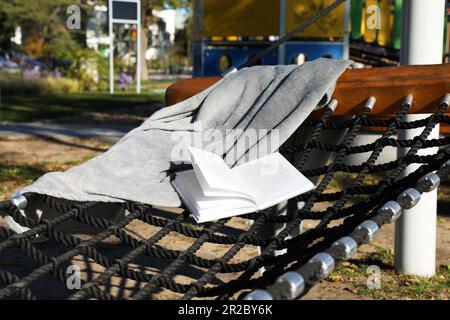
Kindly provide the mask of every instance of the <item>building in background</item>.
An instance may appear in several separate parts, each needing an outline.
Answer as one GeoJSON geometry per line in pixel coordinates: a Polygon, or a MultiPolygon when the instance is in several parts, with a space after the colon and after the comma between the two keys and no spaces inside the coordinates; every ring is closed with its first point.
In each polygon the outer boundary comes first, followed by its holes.
{"type": "MultiPolygon", "coordinates": [[[[184,16],[175,10],[171,9],[165,10],[153,10],[153,15],[155,16],[154,23],[148,26],[148,47],[145,56],[147,60],[151,60],[163,58],[168,55],[175,39],[176,28],[182,26],[185,20],[184,16]]],[[[97,51],[102,51],[101,46],[109,46],[109,37],[106,28],[108,24],[108,8],[104,5],[95,5],[93,11],[92,17],[88,20],[86,28],[86,39],[88,47],[97,51]]],[[[134,49],[130,42],[130,38],[132,39],[134,32],[132,25],[123,25],[113,26],[118,29],[116,46],[119,57],[123,57],[128,60],[134,49]]]]}
{"type": "Polygon", "coordinates": [[[145,56],[146,60],[151,60],[162,59],[166,58],[169,54],[175,38],[176,26],[176,11],[172,9],[162,10],[161,11],[153,10],[153,14],[156,18],[156,22],[149,26],[148,35],[149,42],[147,51],[145,56]]]}
{"type": "Polygon", "coordinates": [[[108,9],[106,5],[95,5],[93,10],[92,17],[87,21],[86,30],[86,38],[87,46],[92,49],[99,51],[99,47],[102,45],[107,46],[109,43],[109,37],[105,27],[108,25],[108,9]]]}

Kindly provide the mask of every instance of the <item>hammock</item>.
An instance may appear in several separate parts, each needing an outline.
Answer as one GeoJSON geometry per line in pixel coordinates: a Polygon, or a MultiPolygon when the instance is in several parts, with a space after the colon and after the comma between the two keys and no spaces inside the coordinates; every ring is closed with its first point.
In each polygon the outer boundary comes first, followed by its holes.
{"type": "MultiPolygon", "coordinates": [[[[415,205],[421,193],[434,189],[440,180],[448,179],[450,167],[450,140],[446,137],[428,140],[429,134],[438,123],[450,123],[450,117],[444,114],[448,110],[450,96],[444,93],[448,88],[448,65],[388,69],[391,79],[385,83],[393,86],[389,94],[373,95],[373,90],[379,90],[379,83],[372,82],[374,89],[370,89],[370,77],[365,85],[370,97],[361,103],[355,96],[364,94],[354,89],[354,103],[341,106],[334,99],[320,116],[312,115],[301,127],[308,127],[311,133],[305,144],[281,147],[280,153],[287,155],[295,153],[299,155],[296,166],[308,178],[319,177],[316,190],[290,200],[304,203],[302,208],[280,216],[273,207],[261,213],[244,215],[243,219],[251,222],[250,227],[232,234],[223,231],[230,218],[193,228],[188,225],[192,221],[187,212],[178,214],[173,219],[156,216],[149,206],[129,202],[122,204],[127,213],[117,221],[97,217],[89,212],[99,203],[69,203],[47,196],[28,194],[1,203],[0,211],[30,230],[17,235],[7,228],[0,228],[0,254],[15,245],[40,266],[22,278],[0,265],[0,298],[16,298],[29,299],[40,298],[32,291],[33,283],[48,273],[65,283],[70,278],[66,271],[67,264],[76,256],[81,256],[102,268],[98,275],[84,281],[80,289],[74,292],[69,290],[69,299],[117,299],[107,290],[110,277],[118,276],[141,283],[130,297],[134,299],[146,299],[158,288],[164,288],[187,300],[196,297],[236,298],[269,297],[276,299],[295,298],[331,272],[335,264],[350,257],[356,247],[371,240],[382,225],[395,220],[402,209],[415,205]],[[55,219],[37,222],[21,214],[27,199],[38,197],[59,214],[55,219]],[[70,219],[99,229],[94,235],[86,239],[60,231],[59,226],[70,219]],[[384,127],[384,133],[373,143],[355,146],[351,143],[363,128],[384,127]],[[165,247],[160,241],[170,233],[176,233],[193,240],[186,250],[181,251],[165,247]],[[159,228],[143,241],[124,229],[134,220],[159,228]],[[129,249],[118,258],[102,251],[101,243],[112,235],[129,249]],[[406,155],[388,163],[375,163],[381,152],[387,146],[399,148],[410,148],[406,155]],[[198,250],[207,243],[229,245],[229,249],[213,258],[205,258],[197,254],[198,250]],[[333,162],[321,167],[305,167],[311,155],[318,151],[333,154],[333,162]],[[334,176],[341,173],[354,174],[352,181],[339,191],[327,189],[334,176]],[[48,255],[35,244],[36,236],[43,242],[63,244],[64,251],[56,255],[48,255]],[[392,137],[397,129],[421,128],[423,132],[412,140],[399,140],[392,137]],[[320,139],[323,130],[346,131],[340,144],[332,144],[320,139]],[[136,260],[143,256],[153,257],[151,265],[164,265],[155,272],[143,272],[136,264],[136,260]],[[195,280],[187,284],[174,280],[188,266],[197,268],[198,274],[195,280]],[[236,254],[254,246],[262,247],[260,254],[243,261],[231,261],[236,254]],[[346,155],[370,152],[368,160],[359,165],[347,165],[344,160],[346,155]],[[291,238],[287,237],[305,220],[317,220],[317,226],[291,238]],[[286,224],[277,236],[263,237],[260,231],[269,224],[286,224]],[[426,119],[410,122],[401,121],[407,112],[431,112],[426,119]],[[416,92],[424,87],[428,88],[418,97],[407,96],[399,101],[391,92],[416,92]],[[440,147],[435,156],[419,156],[418,150],[432,147],[440,147]],[[388,119],[371,119],[370,115],[394,111],[399,103],[399,109],[388,119]],[[420,164],[420,168],[405,178],[400,174],[410,164],[420,164]],[[219,274],[227,274],[233,278],[229,282],[216,284],[219,274]],[[334,115],[353,113],[354,109],[359,109],[353,118],[344,120],[334,115]],[[313,209],[314,205],[321,202],[332,203],[326,210],[313,209]],[[376,183],[367,183],[367,176],[374,176],[376,183]],[[274,255],[275,250],[287,249],[285,254],[274,255]],[[330,226],[330,221],[343,220],[339,225],[330,226]],[[410,78],[412,72],[420,73],[421,77],[410,78]],[[263,266],[266,271],[262,275],[258,272],[263,266]],[[409,82],[402,81],[401,77],[409,77],[409,82]],[[395,82],[403,84],[396,88],[395,82]]],[[[339,82],[335,94],[336,99],[346,90],[346,74],[371,72],[377,76],[381,69],[347,71],[339,82]]],[[[173,87],[167,95],[175,93],[173,87]]]]}
{"type": "MultiPolygon", "coordinates": [[[[92,298],[106,300],[124,298],[123,294],[112,289],[111,280],[115,276],[132,283],[132,291],[126,298],[137,299],[148,299],[163,290],[183,299],[214,297],[218,299],[295,299],[306,293],[312,286],[331,273],[337,264],[351,257],[359,246],[373,240],[382,225],[396,220],[404,209],[411,208],[419,202],[421,194],[435,189],[441,181],[449,179],[450,169],[450,141],[448,137],[427,139],[436,124],[450,124],[450,117],[446,114],[450,101],[450,65],[349,70],[339,79],[332,102],[320,112],[314,113],[299,129],[310,133],[300,145],[285,144],[279,152],[287,156],[296,155],[295,166],[306,176],[317,181],[317,189],[290,200],[287,206],[295,208],[280,216],[276,207],[257,213],[242,216],[242,228],[228,232],[231,219],[225,219],[212,223],[193,226],[188,211],[166,215],[155,214],[156,208],[132,202],[120,204],[125,213],[115,220],[101,218],[93,213],[103,203],[69,202],[43,195],[25,194],[0,203],[0,215],[12,217],[15,222],[29,229],[22,233],[15,233],[8,228],[0,227],[0,258],[9,250],[19,250],[39,266],[28,273],[20,275],[7,265],[0,263],[0,299],[38,299],[44,297],[38,286],[55,278],[59,280],[67,298],[76,300],[92,298]],[[21,214],[30,199],[42,200],[51,209],[59,213],[55,218],[38,222],[21,214]],[[72,280],[67,268],[72,265],[75,256],[89,262],[90,267],[82,277],[80,288],[69,288],[65,285],[72,280]],[[64,231],[62,226],[71,220],[96,229],[92,236],[79,236],[64,231]],[[386,147],[409,148],[405,155],[393,161],[382,163],[376,162],[386,147]],[[383,130],[376,142],[362,145],[353,145],[356,136],[368,129],[383,130]],[[173,234],[192,239],[185,250],[176,250],[163,240],[173,234]],[[394,137],[397,130],[420,128],[422,132],[412,140],[399,140],[394,137]],[[350,182],[337,190],[329,184],[339,174],[349,174],[352,178],[350,182]],[[136,221],[147,226],[152,234],[140,235],[129,232],[127,228],[136,221]],[[112,237],[125,249],[119,254],[110,252],[102,245],[112,237]],[[346,164],[346,155],[369,153],[367,159],[359,165],[346,164]],[[332,161],[321,166],[311,166],[318,152],[331,155],[332,161]],[[290,237],[303,221],[313,220],[318,224],[294,237],[290,237]],[[404,116],[409,113],[429,113],[429,117],[416,121],[403,121],[404,116]],[[210,250],[208,258],[199,253],[207,245],[220,245],[227,248],[221,252],[210,250]],[[322,138],[325,131],[344,136],[337,144],[322,138]],[[260,248],[260,253],[238,261],[234,258],[240,253],[254,251],[255,246],[260,248]],[[433,156],[420,156],[418,151],[431,147],[439,147],[439,151],[433,156]],[[409,164],[420,164],[419,168],[404,178],[401,174],[409,164]],[[179,280],[188,267],[196,270],[190,281],[179,280]],[[266,236],[262,231],[283,224],[279,234],[266,236]],[[59,246],[60,250],[53,252],[46,251],[44,244],[59,246]],[[326,210],[319,210],[316,205],[323,203],[326,210]],[[228,281],[219,281],[225,273],[228,281]],[[95,266],[100,271],[91,273],[95,266]]],[[[185,80],[172,86],[166,94],[167,105],[184,100],[215,82],[218,78],[185,80]]],[[[299,27],[305,28],[327,12],[322,12],[299,27]]],[[[297,28],[286,36],[297,33],[301,28],[297,28]]],[[[289,37],[285,37],[273,45],[278,45],[289,37]]]]}

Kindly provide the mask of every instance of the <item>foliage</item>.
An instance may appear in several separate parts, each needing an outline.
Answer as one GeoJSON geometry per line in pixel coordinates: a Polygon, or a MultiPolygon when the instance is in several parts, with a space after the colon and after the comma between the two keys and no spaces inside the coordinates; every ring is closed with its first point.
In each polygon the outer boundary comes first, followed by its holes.
{"type": "Polygon", "coordinates": [[[10,49],[11,45],[10,39],[13,37],[14,33],[14,26],[8,23],[7,14],[3,11],[1,9],[2,5],[0,3],[0,48],[5,49],[10,49]]]}
{"type": "Polygon", "coordinates": [[[394,258],[392,250],[376,245],[371,244],[371,251],[361,255],[360,259],[352,259],[343,263],[336,268],[334,273],[326,279],[330,282],[340,282],[345,286],[344,289],[361,297],[379,299],[449,299],[450,295],[450,270],[448,266],[443,265],[438,268],[435,276],[428,278],[398,274],[393,269],[394,258]],[[377,289],[369,289],[367,286],[367,268],[372,265],[376,265],[380,267],[381,271],[381,288],[377,289]]]}
{"type": "MultiPolygon", "coordinates": [[[[102,58],[94,51],[86,47],[86,21],[91,15],[95,4],[106,4],[107,0],[1,0],[0,5],[0,42],[1,48],[11,47],[9,42],[15,27],[22,27],[23,43],[18,49],[25,52],[33,58],[49,57],[53,61],[57,61],[58,69],[67,77],[78,79],[83,90],[95,90],[102,91],[108,89],[108,83],[106,77],[108,73],[108,59],[102,58]],[[74,3],[81,8],[81,30],[69,30],[66,25],[67,13],[67,8],[74,3]],[[96,64],[98,76],[92,76],[87,64],[96,64]]],[[[142,0],[142,28],[147,28],[148,24],[154,21],[153,10],[167,8],[184,8],[189,11],[192,5],[192,0],[142,0]]],[[[179,51],[186,52],[186,36],[185,34],[179,51]]],[[[148,33],[143,32],[143,49],[144,51],[148,42],[146,38],[148,33]]],[[[146,63],[142,63],[142,73],[146,79],[147,72],[146,63]]]]}
{"type": "Polygon", "coordinates": [[[67,93],[80,92],[80,82],[74,79],[60,78],[50,76],[44,77],[28,77],[6,76],[2,76],[0,79],[0,89],[3,96],[15,95],[34,94],[67,93]]]}
{"type": "Polygon", "coordinates": [[[68,29],[65,24],[66,8],[72,4],[74,0],[3,0],[0,5],[0,11],[5,13],[8,18],[5,22],[5,26],[14,27],[20,25],[26,38],[23,47],[24,51],[32,57],[38,57],[50,54],[58,58],[62,58],[60,55],[69,51],[76,45],[71,37],[68,29]]]}

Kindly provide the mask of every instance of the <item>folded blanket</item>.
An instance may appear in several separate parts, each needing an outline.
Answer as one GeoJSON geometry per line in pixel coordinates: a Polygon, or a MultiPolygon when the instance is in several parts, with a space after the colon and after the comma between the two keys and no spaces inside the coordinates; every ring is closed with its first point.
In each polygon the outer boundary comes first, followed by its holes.
{"type": "Polygon", "coordinates": [[[334,90],[336,79],[353,63],[348,60],[319,59],[302,65],[274,66],[259,66],[243,69],[226,77],[211,87],[187,100],[170,107],[163,108],[146,120],[143,124],[126,135],[108,151],[84,163],[65,172],[54,172],[46,174],[31,185],[21,189],[21,193],[31,192],[71,200],[84,201],[117,202],[129,200],[152,205],[176,207],[182,204],[171,184],[175,172],[186,169],[189,157],[186,151],[189,146],[204,147],[223,156],[227,163],[231,166],[262,156],[260,149],[261,145],[268,146],[266,152],[273,152],[292,135],[313,110],[321,107],[328,103],[334,90]]]}

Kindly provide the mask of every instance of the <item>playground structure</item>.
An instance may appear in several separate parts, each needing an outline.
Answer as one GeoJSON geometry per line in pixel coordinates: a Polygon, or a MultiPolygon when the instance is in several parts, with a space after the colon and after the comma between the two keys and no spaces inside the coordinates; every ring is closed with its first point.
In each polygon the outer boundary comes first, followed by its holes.
{"type": "MultiPolygon", "coordinates": [[[[219,75],[231,65],[240,65],[269,45],[275,36],[283,35],[311,15],[326,7],[334,1],[311,0],[307,1],[287,0],[280,1],[262,0],[243,0],[237,5],[235,1],[203,0],[196,0],[194,4],[193,46],[194,60],[194,76],[212,76],[219,75]]],[[[302,61],[313,60],[322,57],[339,59],[348,58],[349,24],[350,8],[349,3],[343,3],[321,21],[298,34],[296,39],[284,43],[280,50],[276,50],[262,58],[259,64],[273,65],[278,64],[296,64],[302,61]]]]}
{"type": "MultiPolygon", "coordinates": [[[[351,58],[356,61],[366,64],[376,66],[381,66],[398,65],[400,62],[400,52],[402,45],[402,34],[403,16],[402,9],[404,0],[391,0],[387,1],[375,0],[351,0],[351,21],[350,46],[351,58]],[[367,22],[370,15],[379,19],[378,21],[372,19],[372,26],[370,27],[367,22]]],[[[450,43],[448,36],[448,27],[450,23],[448,11],[444,11],[442,18],[444,21],[444,35],[443,39],[444,47],[443,55],[448,56],[450,43]]]]}
{"type": "MultiPolygon", "coordinates": [[[[232,65],[240,65],[269,45],[270,41],[292,29],[310,15],[318,12],[333,2],[329,0],[282,0],[278,1],[264,0],[249,0],[239,1],[239,5],[229,0],[196,0],[194,4],[193,49],[194,59],[194,77],[218,76],[232,65]]],[[[402,10],[403,0],[352,0],[342,4],[319,22],[304,31],[299,33],[280,48],[263,57],[258,63],[266,65],[285,64],[295,64],[323,57],[339,59],[349,58],[367,65],[380,66],[390,66],[399,65],[400,57],[402,26],[402,10]]],[[[447,32],[449,22],[447,13],[443,13],[444,25],[444,54],[448,55],[449,43],[447,32]]]]}

